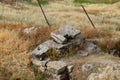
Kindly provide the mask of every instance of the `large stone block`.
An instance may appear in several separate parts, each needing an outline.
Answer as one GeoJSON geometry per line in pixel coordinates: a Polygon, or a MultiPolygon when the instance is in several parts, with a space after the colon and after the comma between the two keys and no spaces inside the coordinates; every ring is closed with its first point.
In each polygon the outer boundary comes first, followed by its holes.
{"type": "Polygon", "coordinates": [[[49,47],[43,43],[44,44],[40,44],[37,48],[34,49],[31,55],[31,58],[35,58],[41,60],[43,60],[45,56],[45,54],[49,49],[49,47]]]}
{"type": "Polygon", "coordinates": [[[47,51],[51,48],[55,48],[56,50],[60,51],[60,49],[64,48],[70,45],[71,44],[73,43],[61,44],[59,44],[53,41],[54,40],[49,40],[47,41],[46,41],[38,46],[39,47],[35,48],[35,51],[34,49],[31,55],[31,58],[36,58],[40,60],[43,60],[45,57],[47,51]]]}
{"type": "Polygon", "coordinates": [[[51,37],[58,43],[63,44],[61,43],[65,43],[69,40],[67,39],[73,38],[77,35],[80,34],[80,31],[71,27],[72,26],[64,26],[66,27],[62,27],[55,31],[51,33],[51,37]]]}
{"type": "Polygon", "coordinates": [[[37,59],[33,59],[33,57],[31,60],[34,65],[39,66],[46,67],[46,64],[51,60],[49,58],[45,59],[47,60],[41,61],[37,59]]]}
{"type": "Polygon", "coordinates": [[[80,31],[76,29],[73,28],[73,27],[66,25],[68,26],[62,27],[58,30],[61,34],[61,35],[66,36],[66,35],[72,37],[73,39],[76,35],[80,34],[80,31]]]}
{"type": "Polygon", "coordinates": [[[67,67],[67,64],[65,62],[61,61],[52,61],[48,63],[47,64],[47,69],[50,73],[55,74],[59,74],[65,71],[67,67]]]}

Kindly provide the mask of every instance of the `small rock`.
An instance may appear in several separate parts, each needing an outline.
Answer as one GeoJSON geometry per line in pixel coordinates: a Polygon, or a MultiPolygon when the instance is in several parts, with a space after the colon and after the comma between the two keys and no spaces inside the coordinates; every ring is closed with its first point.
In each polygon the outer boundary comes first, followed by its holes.
{"type": "Polygon", "coordinates": [[[93,68],[93,65],[91,64],[86,64],[82,65],[82,71],[83,73],[88,71],[93,68]]]}
{"type": "Polygon", "coordinates": [[[28,28],[26,28],[22,31],[26,34],[30,34],[34,32],[39,28],[36,27],[32,27],[28,28]]]}
{"type": "Polygon", "coordinates": [[[71,73],[73,71],[74,65],[69,65],[67,68],[69,73],[71,73]]]}
{"type": "Polygon", "coordinates": [[[96,53],[100,53],[101,49],[96,45],[92,43],[88,42],[86,44],[86,48],[85,48],[88,52],[89,54],[96,53]]]}

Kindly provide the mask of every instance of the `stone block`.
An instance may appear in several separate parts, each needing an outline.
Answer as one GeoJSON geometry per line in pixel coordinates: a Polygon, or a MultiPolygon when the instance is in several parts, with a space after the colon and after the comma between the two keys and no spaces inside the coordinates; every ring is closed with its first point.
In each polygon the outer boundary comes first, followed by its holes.
{"type": "Polygon", "coordinates": [[[80,33],[80,31],[71,27],[72,26],[64,26],[66,27],[62,27],[55,31],[51,33],[51,37],[58,43],[62,44],[63,43],[67,43],[65,42],[69,40],[67,39],[73,38],[77,35],[81,34],[80,33]]]}
{"type": "Polygon", "coordinates": [[[58,31],[62,34],[60,35],[66,36],[67,35],[73,38],[77,35],[80,34],[80,30],[78,30],[72,27],[67,25],[68,26],[61,27],[58,31]]]}
{"type": "Polygon", "coordinates": [[[34,65],[39,66],[46,67],[46,65],[48,61],[47,60],[41,61],[37,59],[31,59],[31,60],[34,65]]]}
{"type": "Polygon", "coordinates": [[[47,69],[50,73],[55,74],[59,74],[63,72],[64,72],[67,67],[67,64],[65,62],[61,61],[50,61],[52,62],[48,62],[47,65],[47,69]]]}
{"type": "Polygon", "coordinates": [[[51,35],[51,36],[56,42],[61,44],[64,43],[65,43],[66,39],[64,36],[57,34],[56,34],[52,32],[51,35]]]}

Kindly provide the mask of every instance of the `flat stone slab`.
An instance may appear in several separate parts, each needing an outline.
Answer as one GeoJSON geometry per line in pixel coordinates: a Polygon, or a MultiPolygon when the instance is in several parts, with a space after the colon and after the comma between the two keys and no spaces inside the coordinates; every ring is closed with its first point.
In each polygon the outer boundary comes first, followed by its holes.
{"type": "Polygon", "coordinates": [[[51,36],[56,42],[61,44],[66,42],[67,39],[63,36],[55,33],[53,32],[52,31],[51,36]]]}
{"type": "Polygon", "coordinates": [[[39,45],[38,47],[34,49],[32,53],[32,57],[38,56],[41,57],[45,57],[43,56],[50,48],[54,48],[59,49],[65,46],[66,45],[58,44],[52,40],[49,40],[39,45]]]}
{"type": "Polygon", "coordinates": [[[46,66],[46,64],[51,60],[49,58],[43,61],[41,61],[37,59],[31,59],[32,63],[37,66],[47,67],[46,66]]]}
{"type": "Polygon", "coordinates": [[[80,34],[80,31],[72,27],[67,25],[68,26],[62,27],[58,30],[59,33],[64,36],[67,35],[73,38],[77,35],[80,34]]]}
{"type": "Polygon", "coordinates": [[[69,37],[73,38],[77,35],[80,34],[80,31],[76,29],[72,28],[74,27],[68,26],[64,26],[66,27],[62,27],[57,30],[53,32],[51,32],[51,36],[56,42],[62,44],[60,43],[65,43],[68,37],[69,39],[69,37]]]}
{"type": "Polygon", "coordinates": [[[52,61],[48,63],[47,64],[47,69],[50,73],[55,74],[59,74],[63,72],[64,72],[67,67],[67,64],[65,62],[61,61],[52,61]]]}

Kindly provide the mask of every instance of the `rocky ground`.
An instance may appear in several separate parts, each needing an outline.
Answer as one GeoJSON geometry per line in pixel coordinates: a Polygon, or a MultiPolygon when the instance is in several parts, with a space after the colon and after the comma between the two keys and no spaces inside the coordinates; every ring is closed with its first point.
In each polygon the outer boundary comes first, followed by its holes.
{"type": "Polygon", "coordinates": [[[119,73],[120,69],[119,71],[120,66],[119,57],[118,59],[116,58],[112,58],[112,56],[105,54],[101,54],[99,55],[91,55],[87,57],[81,57],[77,55],[69,58],[69,61],[68,59],[64,60],[67,61],[70,65],[74,65],[74,68],[72,73],[70,73],[71,80],[80,80],[78,79],[85,80],[110,80],[108,79],[113,80],[119,80],[119,75],[120,71],[119,73]],[[118,65],[114,68],[117,68],[117,70],[115,70],[113,69],[114,65],[118,65]],[[113,74],[114,72],[114,76],[113,74]],[[98,58],[95,58],[96,57],[98,58]],[[117,71],[119,72],[116,72],[117,71]]]}
{"type": "Polygon", "coordinates": [[[112,55],[108,54],[108,50],[112,48],[115,49],[120,50],[119,42],[120,32],[120,21],[119,23],[120,17],[120,2],[119,2],[112,4],[83,4],[88,12],[97,29],[97,30],[93,29],[82,9],[80,5],[79,4],[75,4],[70,0],[56,1],[52,0],[51,2],[43,7],[45,11],[52,28],[48,28],[48,27],[43,17],[39,7],[22,3],[16,3],[12,5],[0,3],[0,80],[36,80],[34,79],[43,80],[50,76],[43,73],[39,72],[38,73],[36,67],[31,64],[30,55],[35,48],[41,43],[42,43],[47,40],[51,39],[49,34],[60,27],[66,25],[70,25],[79,30],[80,30],[82,35],[86,37],[86,39],[97,45],[104,51],[98,54],[91,54],[85,57],[80,56],[79,54],[75,54],[71,56],[66,56],[59,60],[66,62],[68,65],[73,66],[73,70],[70,74],[70,79],[73,80],[119,80],[120,78],[120,58],[112,55]],[[29,28],[33,27],[37,27],[41,28],[39,29],[35,32],[34,32],[29,35],[27,35],[22,32],[26,27],[29,28]],[[117,39],[119,41],[113,40],[117,38],[117,39]]]}

